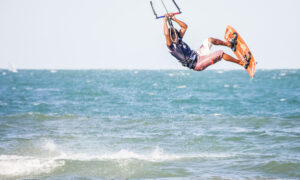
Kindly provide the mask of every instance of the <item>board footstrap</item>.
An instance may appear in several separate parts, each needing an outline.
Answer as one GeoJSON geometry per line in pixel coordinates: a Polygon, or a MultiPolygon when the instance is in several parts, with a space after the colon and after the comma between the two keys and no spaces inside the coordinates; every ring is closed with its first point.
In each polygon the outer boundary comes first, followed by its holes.
{"type": "Polygon", "coordinates": [[[237,43],[238,34],[236,32],[232,33],[229,43],[230,41],[231,44],[231,48],[234,53],[236,51],[236,49],[238,42],[237,43]]]}
{"type": "Polygon", "coordinates": [[[251,52],[248,52],[248,58],[246,54],[244,56],[245,60],[246,58],[247,64],[245,66],[245,70],[246,68],[247,70],[250,63],[250,59],[251,61],[252,56],[251,52]]]}

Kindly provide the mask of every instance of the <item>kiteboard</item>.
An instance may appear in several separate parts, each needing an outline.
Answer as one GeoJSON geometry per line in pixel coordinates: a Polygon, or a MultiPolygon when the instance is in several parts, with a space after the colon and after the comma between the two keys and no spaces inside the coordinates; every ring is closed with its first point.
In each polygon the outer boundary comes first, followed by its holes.
{"type": "Polygon", "coordinates": [[[245,42],[242,38],[240,34],[232,27],[229,24],[226,29],[225,36],[225,40],[228,42],[232,42],[232,40],[235,40],[235,48],[233,48],[234,54],[240,59],[242,59],[242,57],[246,57],[245,58],[249,63],[247,67],[245,67],[247,72],[248,72],[252,79],[255,73],[256,62],[255,61],[253,55],[245,42]]]}

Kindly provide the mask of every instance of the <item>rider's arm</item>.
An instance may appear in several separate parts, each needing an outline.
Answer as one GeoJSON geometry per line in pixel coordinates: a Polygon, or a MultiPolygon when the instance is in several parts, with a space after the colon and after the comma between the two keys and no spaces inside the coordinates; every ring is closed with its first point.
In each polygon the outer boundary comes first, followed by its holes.
{"type": "Polygon", "coordinates": [[[181,27],[180,32],[180,36],[182,39],[188,27],[185,23],[179,20],[174,16],[172,16],[172,20],[173,20],[181,27]]]}
{"type": "Polygon", "coordinates": [[[164,34],[166,39],[167,45],[168,47],[172,45],[172,44],[169,33],[169,29],[167,23],[167,14],[164,19],[164,34]]]}

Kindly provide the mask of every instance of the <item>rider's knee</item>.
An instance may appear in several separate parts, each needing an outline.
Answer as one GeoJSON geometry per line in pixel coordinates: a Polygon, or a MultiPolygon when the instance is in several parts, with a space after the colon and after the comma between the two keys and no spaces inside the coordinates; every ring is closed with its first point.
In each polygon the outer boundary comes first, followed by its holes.
{"type": "Polygon", "coordinates": [[[212,37],[210,37],[209,36],[208,41],[213,44],[217,44],[218,42],[216,41],[218,40],[212,37]]]}

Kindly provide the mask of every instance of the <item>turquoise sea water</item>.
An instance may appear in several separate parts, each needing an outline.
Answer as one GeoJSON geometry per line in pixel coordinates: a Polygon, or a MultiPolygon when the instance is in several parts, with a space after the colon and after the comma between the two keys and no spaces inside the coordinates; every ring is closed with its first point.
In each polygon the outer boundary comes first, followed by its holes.
{"type": "Polygon", "coordinates": [[[17,73],[0,70],[0,179],[157,179],[300,179],[300,70],[258,70],[254,79],[251,80],[245,71],[235,71],[211,70],[199,72],[171,70],[157,71],[135,70],[82,70],[74,71],[22,70],[17,73]]]}

